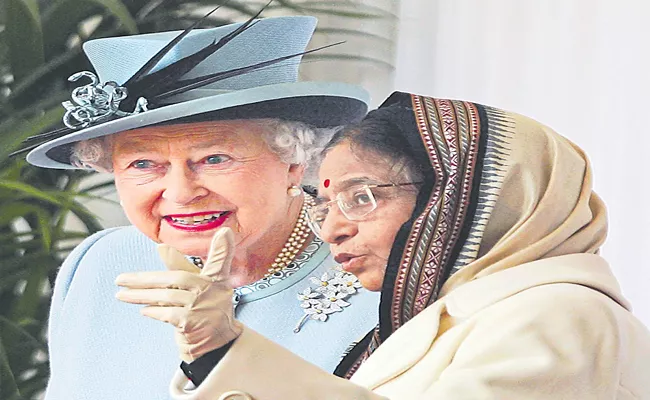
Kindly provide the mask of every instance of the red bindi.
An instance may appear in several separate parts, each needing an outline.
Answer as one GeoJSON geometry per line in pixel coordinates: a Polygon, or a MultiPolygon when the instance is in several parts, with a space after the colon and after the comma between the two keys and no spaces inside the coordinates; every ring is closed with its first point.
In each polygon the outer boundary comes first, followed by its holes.
{"type": "Polygon", "coordinates": [[[330,179],[325,179],[323,183],[324,187],[327,188],[329,187],[330,183],[330,179]]]}

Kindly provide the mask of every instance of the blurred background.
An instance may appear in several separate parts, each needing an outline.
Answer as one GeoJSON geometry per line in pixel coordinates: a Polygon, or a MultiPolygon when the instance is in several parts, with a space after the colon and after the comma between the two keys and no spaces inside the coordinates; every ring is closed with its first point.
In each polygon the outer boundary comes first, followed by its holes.
{"type": "MultiPolygon", "coordinates": [[[[610,235],[603,250],[639,318],[650,326],[650,268],[644,254],[650,247],[650,215],[646,208],[650,192],[644,173],[650,145],[646,93],[650,92],[650,59],[648,46],[650,3],[642,0],[609,1],[600,0],[275,0],[263,15],[317,15],[319,28],[310,47],[346,40],[345,44],[304,59],[301,80],[333,80],[363,85],[371,94],[373,108],[394,90],[473,101],[522,113],[547,124],[582,147],[592,159],[596,190],[607,203],[610,215],[610,235]]],[[[128,224],[120,209],[109,176],[78,171],[41,170],[6,156],[26,138],[58,125],[64,110],[60,103],[68,98],[72,86],[66,80],[70,74],[90,68],[81,52],[81,43],[93,38],[185,28],[221,0],[1,0],[0,5],[0,399],[39,399],[48,377],[45,329],[51,289],[62,258],[81,238],[104,227],[128,224]]],[[[267,2],[252,0],[231,0],[204,27],[244,20],[267,2]]]]}

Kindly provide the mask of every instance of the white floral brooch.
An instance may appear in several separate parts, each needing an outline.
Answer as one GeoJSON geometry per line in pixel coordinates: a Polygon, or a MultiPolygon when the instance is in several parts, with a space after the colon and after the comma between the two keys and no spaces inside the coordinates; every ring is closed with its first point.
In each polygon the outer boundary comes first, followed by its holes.
{"type": "Polygon", "coordinates": [[[316,285],[316,287],[308,287],[298,294],[297,297],[305,314],[300,320],[294,329],[294,333],[298,333],[304,324],[309,320],[315,320],[323,322],[327,321],[329,315],[336,312],[340,312],[351,304],[345,300],[350,296],[356,293],[362,286],[358,279],[352,274],[338,269],[329,272],[325,272],[320,279],[311,276],[309,281],[316,285]]]}

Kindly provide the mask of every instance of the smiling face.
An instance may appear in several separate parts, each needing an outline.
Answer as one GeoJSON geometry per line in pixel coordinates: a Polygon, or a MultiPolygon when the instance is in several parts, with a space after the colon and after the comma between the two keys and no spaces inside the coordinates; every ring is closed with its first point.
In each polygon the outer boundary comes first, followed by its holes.
{"type": "MultiPolygon", "coordinates": [[[[352,221],[346,218],[336,204],[332,204],[326,217],[322,224],[320,235],[329,244],[332,253],[345,270],[357,276],[364,287],[373,291],[381,290],[385,269],[395,237],[399,229],[410,217],[415,206],[417,191],[414,186],[373,188],[372,192],[377,202],[377,208],[364,217],[361,221],[352,221]]],[[[319,192],[319,202],[332,201],[339,193],[365,185],[402,183],[408,180],[397,174],[389,160],[375,153],[356,148],[352,149],[348,141],[344,141],[329,150],[321,165],[319,172],[320,183],[319,192]]]]}
{"type": "Polygon", "coordinates": [[[205,257],[213,234],[219,226],[231,227],[236,237],[235,271],[237,260],[245,259],[248,263],[273,259],[277,253],[267,254],[284,243],[278,232],[290,232],[294,221],[289,218],[290,209],[296,208],[296,200],[287,195],[287,187],[300,183],[303,168],[281,162],[277,155],[270,151],[262,136],[265,131],[259,123],[247,121],[222,121],[149,127],[116,134],[113,141],[113,168],[116,186],[125,212],[131,222],[154,241],[167,244],[188,255],[205,257]]]}

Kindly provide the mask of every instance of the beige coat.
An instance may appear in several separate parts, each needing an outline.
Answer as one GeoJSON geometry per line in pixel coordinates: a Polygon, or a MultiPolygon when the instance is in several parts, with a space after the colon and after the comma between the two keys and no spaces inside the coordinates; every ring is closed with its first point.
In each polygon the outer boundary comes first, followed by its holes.
{"type": "Polygon", "coordinates": [[[171,385],[177,399],[254,399],[258,400],[353,399],[429,399],[433,400],[522,399],[650,399],[650,332],[632,315],[606,262],[599,255],[578,254],[555,257],[528,263],[468,282],[440,299],[399,329],[380,346],[349,381],[334,376],[310,364],[251,330],[246,330],[199,388],[191,391],[179,390],[188,380],[179,372],[171,385]]]}

